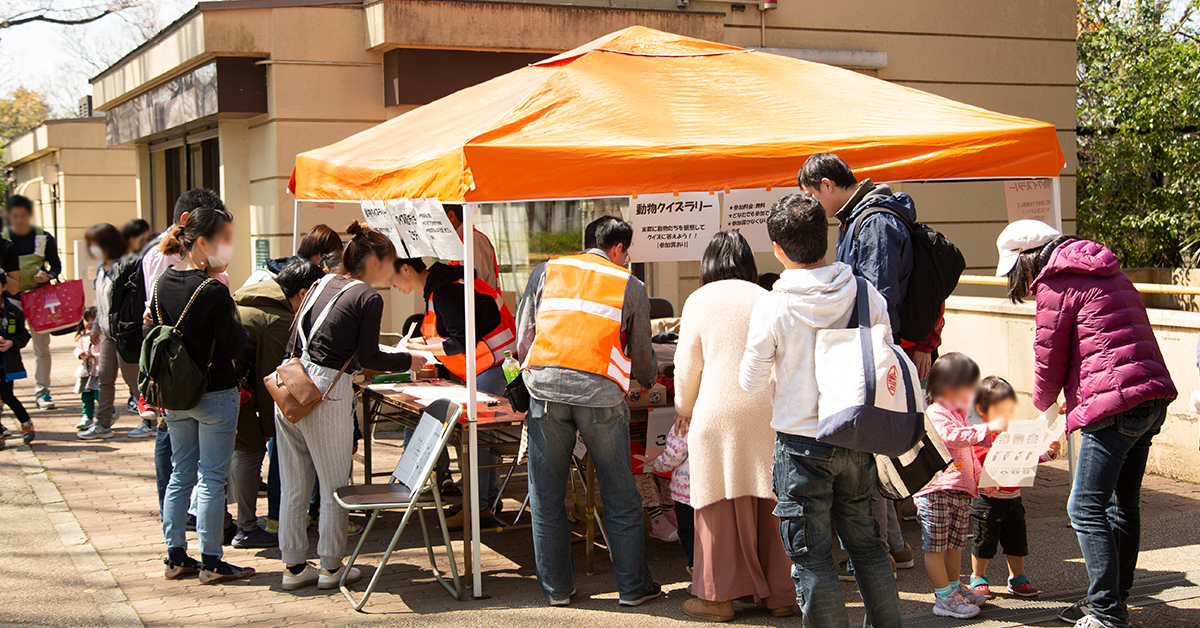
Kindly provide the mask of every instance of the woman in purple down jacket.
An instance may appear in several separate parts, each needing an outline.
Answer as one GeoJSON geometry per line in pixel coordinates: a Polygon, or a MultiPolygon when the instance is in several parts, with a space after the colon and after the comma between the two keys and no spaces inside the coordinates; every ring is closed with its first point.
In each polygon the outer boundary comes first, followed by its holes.
{"type": "Polygon", "coordinates": [[[1152,437],[1160,432],[1169,404],[1177,395],[1141,299],[1112,252],[1096,242],[1066,236],[1038,221],[1024,220],[1008,225],[996,243],[1000,252],[999,276],[1008,275],[1009,298],[1017,304],[1032,293],[1036,301],[1034,406],[1043,411],[1056,403],[1060,391],[1065,394],[1068,432],[1083,432],[1068,509],[1091,580],[1087,598],[1061,613],[1079,628],[1125,628],[1130,625],[1125,601],[1132,586],[1140,539],[1139,495],[1152,437]]]}

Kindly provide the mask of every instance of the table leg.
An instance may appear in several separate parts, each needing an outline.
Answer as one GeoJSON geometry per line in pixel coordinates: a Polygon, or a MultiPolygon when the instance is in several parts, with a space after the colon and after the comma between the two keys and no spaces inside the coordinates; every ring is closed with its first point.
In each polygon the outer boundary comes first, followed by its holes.
{"type": "Polygon", "coordinates": [[[362,419],[364,474],[364,484],[372,484],[372,448],[374,416],[376,405],[373,401],[371,395],[362,394],[362,419]]]}
{"type": "Polygon", "coordinates": [[[590,454],[585,457],[586,471],[586,499],[585,507],[586,519],[586,550],[585,573],[589,575],[594,575],[595,543],[596,513],[595,509],[596,479],[590,454]]]}
{"type": "Polygon", "coordinates": [[[460,439],[458,446],[458,464],[462,481],[462,505],[464,516],[462,551],[464,558],[464,564],[463,583],[473,583],[473,567],[471,539],[472,522],[468,508],[470,499],[470,483],[475,479],[470,477],[470,468],[467,462],[469,453],[465,430],[459,429],[460,439]]]}

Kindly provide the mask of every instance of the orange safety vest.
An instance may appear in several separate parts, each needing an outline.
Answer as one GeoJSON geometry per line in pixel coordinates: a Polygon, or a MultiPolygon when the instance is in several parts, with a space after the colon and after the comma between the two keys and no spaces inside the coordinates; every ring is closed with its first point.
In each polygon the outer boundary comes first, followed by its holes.
{"type": "Polygon", "coordinates": [[[536,316],[537,332],[524,366],[568,368],[608,377],[628,392],[630,380],[631,363],[624,351],[624,342],[621,331],[624,296],[630,272],[603,257],[586,253],[552,259],[546,263],[542,297],[536,316]]]}
{"type": "MultiPolygon", "coordinates": [[[[497,327],[477,342],[475,350],[476,354],[476,375],[480,374],[488,368],[503,361],[505,351],[516,353],[516,321],[501,298],[487,282],[481,279],[475,279],[475,288],[477,298],[481,297],[493,299],[500,313],[501,322],[497,327]]],[[[437,318],[431,295],[427,302],[421,332],[427,343],[431,340],[444,341],[437,333],[437,318]]],[[[465,353],[438,358],[440,362],[461,379],[465,380],[467,372],[467,357],[465,353]]],[[[453,285],[461,285],[464,280],[458,279],[453,285]]]]}

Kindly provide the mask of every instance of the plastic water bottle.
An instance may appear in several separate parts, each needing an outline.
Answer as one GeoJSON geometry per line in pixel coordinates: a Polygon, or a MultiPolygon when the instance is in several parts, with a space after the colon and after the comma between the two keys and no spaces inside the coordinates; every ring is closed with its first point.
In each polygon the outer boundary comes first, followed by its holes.
{"type": "Polygon", "coordinates": [[[516,379],[520,373],[520,365],[513,357],[511,351],[504,351],[504,360],[502,364],[502,368],[507,382],[510,383],[516,379]]]}

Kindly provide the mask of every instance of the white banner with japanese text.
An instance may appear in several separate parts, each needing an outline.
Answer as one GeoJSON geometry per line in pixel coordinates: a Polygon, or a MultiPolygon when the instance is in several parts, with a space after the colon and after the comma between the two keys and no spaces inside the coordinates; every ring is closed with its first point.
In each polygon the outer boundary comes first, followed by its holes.
{"type": "Polygon", "coordinates": [[[709,241],[720,228],[721,214],[718,196],[706,192],[686,192],[677,194],[644,194],[630,200],[630,222],[633,228],[633,239],[630,251],[630,257],[633,262],[689,261],[700,260],[709,241]]]}

